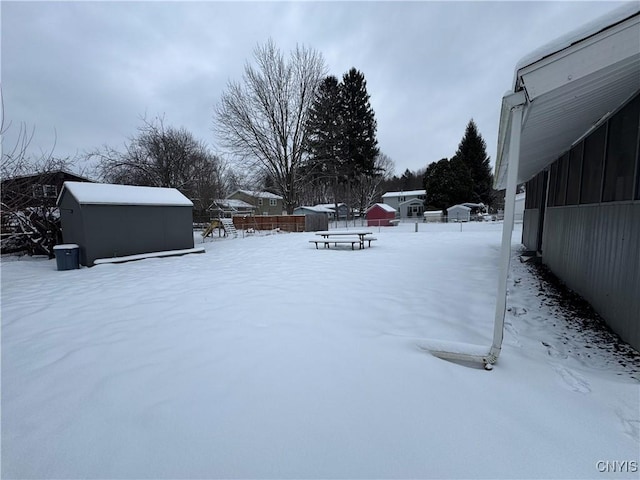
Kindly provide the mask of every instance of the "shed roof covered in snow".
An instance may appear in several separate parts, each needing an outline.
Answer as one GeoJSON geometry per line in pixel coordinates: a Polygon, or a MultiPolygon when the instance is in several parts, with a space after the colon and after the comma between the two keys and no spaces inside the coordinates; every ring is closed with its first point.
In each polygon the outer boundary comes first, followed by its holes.
{"type": "Polygon", "coordinates": [[[394,208],[386,204],[382,203],[376,203],[367,209],[367,213],[368,212],[373,209],[373,208],[378,207],[389,213],[394,213],[398,211],[394,208]]]}
{"type": "Polygon", "coordinates": [[[108,184],[65,181],[57,203],[67,191],[74,197],[79,204],[135,205],[181,206],[193,206],[192,202],[175,188],[134,186],[114,184],[108,184]]]}
{"type": "Polygon", "coordinates": [[[330,214],[334,214],[334,210],[330,208],[326,207],[322,205],[318,205],[314,206],[300,206],[296,208],[296,210],[300,209],[301,210],[305,210],[318,213],[330,214]]]}
{"type": "MultiPolygon", "coordinates": [[[[314,206],[317,207],[328,209],[333,213],[335,209],[335,203],[326,203],[324,204],[318,204],[314,206]]],[[[339,208],[340,207],[347,205],[344,203],[340,202],[337,204],[339,208]]]]}
{"type": "Polygon", "coordinates": [[[471,212],[471,208],[465,205],[459,204],[458,205],[454,205],[448,208],[447,209],[448,212],[459,210],[471,212]]]}

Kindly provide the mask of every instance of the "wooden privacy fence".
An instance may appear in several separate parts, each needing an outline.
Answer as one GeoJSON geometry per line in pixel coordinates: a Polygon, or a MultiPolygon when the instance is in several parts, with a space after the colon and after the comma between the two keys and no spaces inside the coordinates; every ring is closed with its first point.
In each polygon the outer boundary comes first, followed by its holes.
{"type": "Polygon", "coordinates": [[[288,232],[302,232],[307,231],[304,215],[283,215],[279,216],[234,216],[233,219],[234,226],[239,230],[246,230],[250,229],[261,230],[274,230],[279,229],[288,232]]]}

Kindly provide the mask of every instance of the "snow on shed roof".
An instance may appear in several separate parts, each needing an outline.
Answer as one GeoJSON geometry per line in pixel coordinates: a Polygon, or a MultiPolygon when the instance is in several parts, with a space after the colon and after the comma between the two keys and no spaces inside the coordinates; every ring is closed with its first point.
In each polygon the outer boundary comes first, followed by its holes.
{"type": "MultiPolygon", "coordinates": [[[[320,207],[329,209],[332,212],[334,212],[335,208],[335,203],[327,203],[323,204],[318,204],[314,206],[316,207],[320,207]]],[[[338,205],[338,207],[344,206],[347,204],[339,202],[338,205]]]]}
{"type": "Polygon", "coordinates": [[[454,205],[446,209],[449,211],[455,209],[460,209],[468,211],[472,210],[471,209],[470,207],[464,205],[458,204],[459,205],[454,205]]]}
{"type": "Polygon", "coordinates": [[[321,205],[311,206],[303,206],[305,205],[297,207],[297,209],[303,209],[316,212],[319,213],[328,213],[333,214],[334,210],[321,205]]]}
{"type": "Polygon", "coordinates": [[[394,213],[398,211],[394,208],[386,204],[382,203],[376,203],[367,209],[366,212],[368,212],[372,209],[377,206],[377,207],[381,208],[387,212],[394,213]]]}
{"type": "Polygon", "coordinates": [[[412,190],[410,191],[388,192],[382,195],[382,198],[389,197],[395,197],[413,195],[426,195],[426,190],[412,190]]]}
{"type": "Polygon", "coordinates": [[[175,188],[134,186],[126,185],[66,181],[58,199],[58,203],[66,190],[81,204],[104,204],[178,206],[193,206],[192,202],[175,188]]]}

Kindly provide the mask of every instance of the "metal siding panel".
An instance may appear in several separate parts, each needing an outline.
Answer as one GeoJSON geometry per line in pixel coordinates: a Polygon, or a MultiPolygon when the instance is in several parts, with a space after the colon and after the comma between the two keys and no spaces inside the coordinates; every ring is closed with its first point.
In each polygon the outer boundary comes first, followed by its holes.
{"type": "Polygon", "coordinates": [[[116,257],[153,252],[193,248],[192,207],[162,206],[131,206],[109,205],[91,205],[84,208],[85,229],[87,237],[87,257],[88,265],[92,265],[95,259],[116,257]]]}
{"type": "Polygon", "coordinates": [[[164,227],[164,233],[165,243],[162,250],[176,250],[189,248],[193,248],[194,244],[193,233],[192,208],[173,207],[164,211],[165,218],[164,227]]]}
{"type": "Polygon", "coordinates": [[[528,251],[537,251],[538,249],[537,241],[538,237],[539,215],[539,209],[527,209],[524,211],[523,226],[522,242],[528,251]]]}
{"type": "Polygon", "coordinates": [[[553,208],[547,210],[544,229],[543,262],[573,290],[585,298],[618,334],[635,348],[640,350],[640,203],[587,205],[553,208]]]}

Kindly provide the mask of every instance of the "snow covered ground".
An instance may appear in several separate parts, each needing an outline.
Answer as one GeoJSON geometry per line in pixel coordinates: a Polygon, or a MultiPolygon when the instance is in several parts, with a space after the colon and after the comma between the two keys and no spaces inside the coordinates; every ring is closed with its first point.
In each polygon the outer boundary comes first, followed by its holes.
{"type": "Polygon", "coordinates": [[[498,223],[455,225],[420,224],[417,234],[412,223],[374,230],[378,240],[364,250],[314,248],[311,233],[276,234],[206,240],[206,253],[57,272],[54,260],[2,258],[2,478],[629,478],[638,478],[640,435],[640,361],[612,348],[567,320],[561,304],[515,255],[510,276],[507,324],[503,352],[493,372],[470,368],[435,358],[417,347],[425,339],[490,345],[492,331],[501,227],[498,223]]]}

